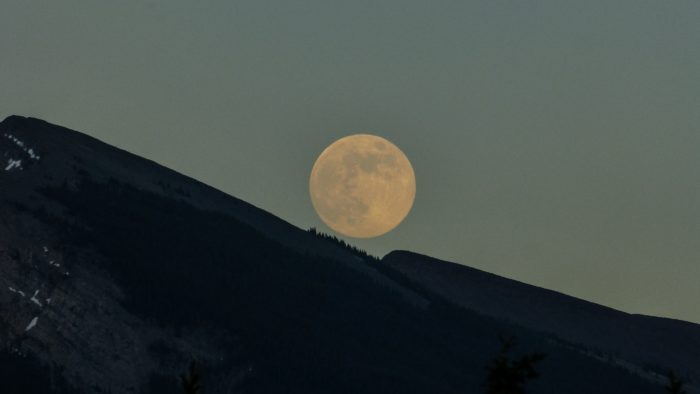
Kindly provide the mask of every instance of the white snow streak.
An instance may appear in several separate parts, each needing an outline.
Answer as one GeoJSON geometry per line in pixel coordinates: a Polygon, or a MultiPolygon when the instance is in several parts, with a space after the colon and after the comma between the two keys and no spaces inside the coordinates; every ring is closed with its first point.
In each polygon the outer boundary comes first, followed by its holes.
{"type": "Polygon", "coordinates": [[[18,160],[8,159],[8,163],[5,169],[5,171],[9,171],[13,169],[13,168],[17,168],[21,169],[21,160],[18,160]]]}
{"type": "Polygon", "coordinates": [[[30,330],[36,326],[38,321],[38,317],[34,317],[30,322],[27,327],[26,326],[25,332],[30,330]]]}
{"type": "Polygon", "coordinates": [[[4,134],[4,136],[12,141],[18,146],[26,153],[29,155],[30,159],[35,160],[40,160],[40,156],[36,154],[34,150],[33,149],[28,147],[25,143],[17,138],[11,134],[4,134]]]}
{"type": "Polygon", "coordinates": [[[16,293],[23,297],[25,296],[25,293],[12,287],[8,287],[9,291],[16,293]]]}
{"type": "Polygon", "coordinates": [[[19,290],[16,289],[12,287],[8,287],[9,291],[16,293],[23,297],[26,295],[23,291],[19,290]]]}
{"type": "Polygon", "coordinates": [[[39,300],[35,297],[38,295],[39,291],[40,290],[36,290],[34,294],[30,299],[30,301],[31,301],[40,307],[44,307],[43,306],[39,300]]]}

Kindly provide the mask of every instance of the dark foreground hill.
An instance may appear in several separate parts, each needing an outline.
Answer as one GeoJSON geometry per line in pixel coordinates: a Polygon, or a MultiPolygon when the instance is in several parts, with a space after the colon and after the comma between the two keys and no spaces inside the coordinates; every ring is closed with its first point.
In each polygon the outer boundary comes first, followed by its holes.
{"type": "MultiPolygon", "coordinates": [[[[530,386],[532,393],[662,393],[658,374],[671,367],[693,374],[697,366],[674,364],[697,361],[697,342],[667,350],[653,343],[635,343],[640,351],[625,359],[631,345],[606,346],[626,339],[611,337],[601,347],[571,335],[570,328],[559,324],[551,302],[574,302],[555,292],[543,302],[541,324],[532,324],[508,307],[509,287],[477,294],[484,302],[469,303],[466,296],[446,292],[438,282],[422,280],[405,267],[422,263],[410,256],[391,254],[382,262],[360,256],[335,243],[299,229],[255,207],[160,166],[76,132],[33,119],[10,116],[0,126],[0,393],[179,393],[177,378],[195,357],[200,365],[205,393],[482,393],[486,366],[499,349],[498,335],[515,335],[520,343],[515,352],[539,352],[547,354],[539,369],[543,375],[530,386]]],[[[662,323],[652,318],[636,321],[627,331],[610,334],[642,333],[640,338],[677,338],[694,341],[700,328],[688,323],[662,323]]],[[[591,328],[606,324],[607,308],[591,305],[591,328]]],[[[423,268],[433,270],[431,261],[423,268]]]]}
{"type": "Polygon", "coordinates": [[[507,321],[541,332],[549,332],[561,339],[613,357],[616,364],[650,377],[674,369],[696,381],[700,381],[700,332],[699,325],[678,320],[630,314],[578,299],[560,293],[530,285],[464,266],[405,251],[395,251],[384,257],[382,262],[403,274],[412,281],[424,287],[432,289],[441,296],[453,303],[488,316],[507,321]]]}

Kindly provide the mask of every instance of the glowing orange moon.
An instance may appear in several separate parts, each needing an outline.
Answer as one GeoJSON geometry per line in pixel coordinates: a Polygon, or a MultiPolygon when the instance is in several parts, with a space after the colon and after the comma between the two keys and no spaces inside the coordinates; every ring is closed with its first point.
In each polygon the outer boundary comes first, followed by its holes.
{"type": "Polygon", "coordinates": [[[402,222],[411,209],[415,198],[416,188],[415,174],[409,160],[399,148],[384,138],[367,134],[356,134],[339,139],[325,149],[316,160],[310,175],[309,188],[312,203],[320,218],[333,230],[344,235],[357,238],[368,238],[380,236],[392,230],[402,222]]]}

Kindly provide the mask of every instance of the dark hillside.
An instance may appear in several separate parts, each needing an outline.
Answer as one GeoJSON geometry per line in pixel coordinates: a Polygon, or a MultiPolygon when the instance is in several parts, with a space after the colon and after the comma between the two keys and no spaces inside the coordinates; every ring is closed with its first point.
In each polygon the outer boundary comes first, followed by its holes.
{"type": "MultiPolygon", "coordinates": [[[[546,334],[468,310],[399,270],[358,254],[352,249],[297,228],[261,210],[159,166],[69,130],[36,120],[13,117],[0,124],[0,129],[41,154],[38,158],[0,173],[0,354],[13,365],[7,378],[30,393],[63,391],[94,393],[176,393],[178,376],[196,359],[201,368],[203,393],[481,393],[487,366],[499,349],[499,335],[517,336],[519,353],[542,352],[548,356],[540,365],[542,377],[532,384],[532,393],[657,393],[661,386],[604,360],[583,353],[585,349],[546,334]]],[[[10,138],[0,138],[0,151],[25,162],[29,154],[10,138]]]]}

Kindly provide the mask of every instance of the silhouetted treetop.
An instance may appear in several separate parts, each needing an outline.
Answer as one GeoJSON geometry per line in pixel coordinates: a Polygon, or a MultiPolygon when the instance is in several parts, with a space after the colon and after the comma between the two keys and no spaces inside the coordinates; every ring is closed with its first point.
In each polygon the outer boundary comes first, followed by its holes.
{"type": "Polygon", "coordinates": [[[535,369],[535,365],[546,357],[541,353],[534,353],[525,355],[517,359],[511,358],[510,353],[515,345],[515,339],[511,337],[509,338],[501,338],[501,348],[499,353],[492,361],[488,368],[488,372],[485,386],[487,394],[525,394],[525,385],[528,381],[539,377],[539,373],[535,369]]]}
{"type": "Polygon", "coordinates": [[[669,371],[668,376],[667,374],[668,379],[668,383],[665,387],[666,392],[672,394],[687,394],[684,388],[685,386],[685,381],[676,375],[673,371],[669,371]]]}
{"type": "Polygon", "coordinates": [[[189,368],[186,374],[182,374],[180,377],[181,384],[184,394],[199,394],[201,389],[199,371],[198,364],[193,360],[190,364],[189,368]]]}

